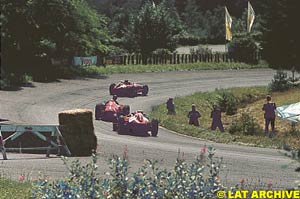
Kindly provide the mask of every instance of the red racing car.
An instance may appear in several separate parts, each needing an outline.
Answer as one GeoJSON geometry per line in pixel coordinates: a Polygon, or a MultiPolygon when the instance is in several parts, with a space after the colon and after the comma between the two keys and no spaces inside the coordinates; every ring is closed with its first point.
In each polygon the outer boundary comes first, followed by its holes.
{"type": "Polygon", "coordinates": [[[143,112],[138,111],[125,116],[120,116],[118,119],[118,125],[116,129],[119,134],[127,134],[139,136],[150,136],[156,137],[158,133],[158,120],[154,119],[150,121],[149,118],[147,118],[143,112]]]}
{"type": "Polygon", "coordinates": [[[118,104],[115,100],[111,99],[111,100],[96,105],[95,110],[95,119],[109,122],[117,123],[118,121],[118,117],[121,115],[128,115],[130,112],[130,107],[127,105],[122,105],[118,104]]]}
{"type": "Polygon", "coordinates": [[[122,81],[116,84],[114,83],[110,85],[109,89],[110,95],[115,95],[123,97],[134,97],[140,95],[146,96],[147,95],[149,90],[148,85],[143,85],[136,83],[130,82],[127,80],[123,81],[122,81]]]}

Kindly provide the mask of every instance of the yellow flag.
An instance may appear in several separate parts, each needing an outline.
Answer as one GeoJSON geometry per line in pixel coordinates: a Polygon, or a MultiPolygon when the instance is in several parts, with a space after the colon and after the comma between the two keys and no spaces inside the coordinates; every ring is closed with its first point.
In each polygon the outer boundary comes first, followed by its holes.
{"type": "Polygon", "coordinates": [[[248,2],[248,10],[247,25],[247,32],[250,32],[253,24],[254,23],[255,15],[254,9],[252,7],[249,1],[248,2]]]}
{"type": "Polygon", "coordinates": [[[232,19],[225,5],[225,20],[226,36],[226,40],[230,41],[232,40],[232,36],[231,29],[232,19]]]}

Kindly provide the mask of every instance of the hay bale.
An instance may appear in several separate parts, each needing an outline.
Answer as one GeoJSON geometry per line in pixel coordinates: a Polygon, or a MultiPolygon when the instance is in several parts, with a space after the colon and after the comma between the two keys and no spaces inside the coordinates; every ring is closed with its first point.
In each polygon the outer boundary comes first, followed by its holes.
{"type": "Polygon", "coordinates": [[[97,145],[97,139],[94,132],[93,119],[92,111],[88,109],[77,109],[73,110],[68,110],[58,113],[60,128],[60,130],[65,140],[67,145],[71,152],[72,156],[84,156],[91,155],[93,151],[96,151],[97,145]]]}

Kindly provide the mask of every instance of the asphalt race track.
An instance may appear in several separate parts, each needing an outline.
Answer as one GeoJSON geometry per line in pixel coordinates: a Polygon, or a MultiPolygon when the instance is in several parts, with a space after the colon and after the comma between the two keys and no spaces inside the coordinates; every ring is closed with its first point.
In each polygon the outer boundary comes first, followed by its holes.
{"type": "MultiPolygon", "coordinates": [[[[122,104],[129,104],[132,111],[141,109],[148,113],[153,106],[165,102],[170,97],[181,96],[191,94],[196,91],[206,91],[218,88],[237,87],[259,85],[267,85],[271,80],[275,71],[267,69],[249,70],[204,71],[196,72],[178,72],[131,74],[121,74],[95,79],[62,80],[51,83],[34,83],[30,86],[17,91],[0,91],[0,118],[9,119],[11,123],[22,124],[58,124],[58,112],[68,109],[81,108],[87,108],[94,109],[95,104],[110,98],[108,91],[110,83],[125,79],[150,85],[149,95],[145,97],[127,98],[119,98],[118,101],[122,104]]],[[[94,120],[95,131],[98,138],[99,172],[103,175],[108,170],[107,160],[113,154],[121,155],[124,147],[128,146],[129,159],[132,172],[141,166],[144,158],[159,160],[159,167],[170,168],[174,165],[179,150],[185,154],[185,158],[190,162],[198,154],[204,144],[213,146],[217,149],[216,156],[224,158],[224,166],[221,173],[221,180],[225,185],[232,186],[240,182],[243,178],[248,181],[250,185],[258,187],[265,186],[267,182],[272,182],[274,187],[281,188],[290,188],[297,178],[297,174],[294,170],[297,165],[293,164],[286,168],[282,167],[293,162],[278,152],[278,150],[232,145],[220,144],[178,135],[163,128],[159,129],[158,137],[139,137],[120,135],[112,131],[112,124],[94,120]]],[[[39,174],[49,175],[53,180],[67,175],[68,171],[59,158],[54,156],[47,159],[43,154],[29,154],[7,153],[9,160],[3,161],[0,155],[0,174],[15,179],[22,173],[34,180],[39,174]]],[[[84,161],[89,160],[89,157],[79,157],[84,161]]]]}

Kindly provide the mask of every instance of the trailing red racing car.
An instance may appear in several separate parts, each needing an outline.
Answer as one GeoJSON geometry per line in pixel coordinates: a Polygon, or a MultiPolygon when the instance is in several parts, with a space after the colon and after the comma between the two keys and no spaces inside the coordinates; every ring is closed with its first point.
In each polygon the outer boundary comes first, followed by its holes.
{"type": "Polygon", "coordinates": [[[130,107],[127,105],[122,105],[118,104],[115,100],[111,99],[111,100],[96,105],[95,110],[95,119],[109,122],[117,123],[118,121],[118,117],[121,115],[128,115],[130,112],[130,107]]]}
{"type": "Polygon", "coordinates": [[[143,85],[136,83],[130,82],[127,80],[123,81],[122,81],[116,84],[114,83],[110,85],[109,89],[110,95],[115,95],[125,97],[134,97],[140,95],[146,96],[147,95],[149,90],[148,85],[143,85]]]}
{"type": "Polygon", "coordinates": [[[149,135],[156,137],[158,133],[158,120],[154,119],[150,121],[143,112],[139,111],[138,111],[125,116],[119,116],[118,121],[117,132],[120,134],[127,134],[139,136],[151,136],[149,135]]]}

